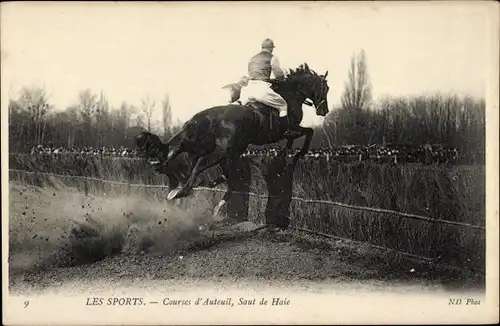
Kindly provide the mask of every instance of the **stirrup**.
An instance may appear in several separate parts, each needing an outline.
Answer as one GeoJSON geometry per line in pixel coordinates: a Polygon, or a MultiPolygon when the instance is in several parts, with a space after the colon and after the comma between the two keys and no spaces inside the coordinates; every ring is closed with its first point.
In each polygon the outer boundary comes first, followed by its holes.
{"type": "Polygon", "coordinates": [[[284,137],[290,136],[296,134],[300,133],[298,132],[300,131],[289,130],[291,129],[286,129],[284,133],[284,137]]]}

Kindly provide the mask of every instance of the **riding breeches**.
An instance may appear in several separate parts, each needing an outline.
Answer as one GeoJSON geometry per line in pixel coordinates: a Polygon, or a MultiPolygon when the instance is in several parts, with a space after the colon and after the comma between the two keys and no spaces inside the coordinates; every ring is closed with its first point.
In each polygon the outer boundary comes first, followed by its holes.
{"type": "Polygon", "coordinates": [[[280,113],[280,117],[287,116],[287,104],[285,100],[278,94],[271,89],[271,84],[267,82],[258,80],[249,80],[247,85],[241,89],[240,101],[244,105],[252,101],[259,102],[274,108],[278,109],[280,113]]]}

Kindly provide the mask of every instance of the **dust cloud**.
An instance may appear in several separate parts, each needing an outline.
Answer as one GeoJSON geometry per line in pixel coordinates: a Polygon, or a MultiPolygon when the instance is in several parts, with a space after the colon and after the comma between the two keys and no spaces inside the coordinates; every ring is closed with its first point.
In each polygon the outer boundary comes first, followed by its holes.
{"type": "Polygon", "coordinates": [[[145,198],[137,195],[121,196],[86,196],[69,187],[60,186],[52,188],[39,187],[11,183],[9,197],[9,268],[11,272],[54,267],[73,266],[95,262],[116,254],[133,255],[148,253],[158,255],[169,254],[186,247],[201,237],[200,229],[202,225],[211,221],[213,206],[208,200],[197,200],[195,206],[183,209],[179,206],[152,198],[145,198]]]}

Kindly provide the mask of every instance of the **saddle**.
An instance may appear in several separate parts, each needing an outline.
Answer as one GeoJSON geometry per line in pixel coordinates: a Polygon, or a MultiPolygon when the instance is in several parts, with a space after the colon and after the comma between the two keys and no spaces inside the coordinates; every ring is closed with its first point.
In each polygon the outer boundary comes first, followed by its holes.
{"type": "MultiPolygon", "coordinates": [[[[244,106],[249,106],[260,110],[269,109],[270,114],[269,119],[270,122],[269,127],[270,130],[277,130],[281,127],[279,126],[280,121],[279,110],[259,102],[251,101],[253,102],[249,102],[244,106]]],[[[239,82],[232,84],[227,85],[222,88],[231,90],[231,98],[232,104],[243,105],[239,98],[240,98],[241,91],[242,87],[248,85],[248,77],[242,77],[239,82]]]]}
{"type": "Polygon", "coordinates": [[[278,130],[280,126],[280,121],[279,110],[259,102],[250,102],[244,105],[247,106],[255,108],[263,111],[265,109],[269,109],[269,129],[272,130],[278,130]]]}

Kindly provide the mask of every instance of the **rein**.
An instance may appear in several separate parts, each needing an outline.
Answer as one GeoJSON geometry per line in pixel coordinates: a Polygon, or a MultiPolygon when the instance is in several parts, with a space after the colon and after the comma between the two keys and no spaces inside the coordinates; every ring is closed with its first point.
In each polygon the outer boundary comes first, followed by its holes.
{"type": "MultiPolygon", "coordinates": [[[[314,106],[314,103],[309,100],[307,95],[302,92],[303,91],[297,90],[296,91],[297,93],[302,96],[305,97],[304,101],[302,103],[305,105],[312,107],[314,106]]],[[[319,107],[322,103],[323,105],[324,100],[317,106],[319,107]]]]}
{"type": "MultiPolygon", "coordinates": [[[[309,99],[308,101],[307,97],[303,102],[303,104],[308,105],[306,106],[311,106],[312,108],[313,104],[309,99]]],[[[323,100],[322,102],[324,102],[323,100]]]]}
{"type": "MultiPolygon", "coordinates": [[[[314,106],[314,104],[311,100],[307,99],[310,97],[308,95],[303,93],[301,90],[297,89],[295,90],[297,94],[305,98],[302,102],[305,105],[312,107],[314,106]]],[[[320,107],[325,101],[326,100],[322,100],[318,105],[317,107],[320,107]]]]}
{"type": "MultiPolygon", "coordinates": [[[[312,102],[308,99],[308,95],[304,94],[303,92],[299,90],[296,90],[295,89],[296,93],[305,98],[302,102],[305,106],[306,105],[312,107],[314,105],[313,102],[312,102]]],[[[320,104],[321,104],[325,101],[323,100],[320,104]]]]}
{"type": "MultiPolygon", "coordinates": [[[[305,101],[304,99],[303,104],[308,105],[306,106],[311,106],[311,107],[315,104],[309,100],[308,101],[308,96],[301,91],[299,90],[297,90],[297,93],[305,97],[305,101]]],[[[320,107],[325,101],[326,100],[322,100],[317,106],[318,107],[320,107]]]]}

